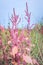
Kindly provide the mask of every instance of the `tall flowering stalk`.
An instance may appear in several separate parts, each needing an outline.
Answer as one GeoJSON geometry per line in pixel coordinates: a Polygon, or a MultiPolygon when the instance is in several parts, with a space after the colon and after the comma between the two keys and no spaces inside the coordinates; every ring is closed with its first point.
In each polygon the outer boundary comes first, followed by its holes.
{"type": "MultiPolygon", "coordinates": [[[[16,25],[18,24],[18,18],[20,17],[18,15],[16,15],[16,13],[15,13],[15,9],[13,9],[13,14],[11,18],[11,21],[13,25],[13,28],[12,29],[9,29],[10,32],[10,36],[11,36],[12,49],[11,49],[10,53],[14,60],[14,61],[12,60],[13,63],[15,63],[16,62],[17,64],[20,65],[21,61],[23,65],[23,62],[24,62],[24,65],[26,63],[26,64],[32,64],[32,65],[36,63],[38,65],[36,62],[35,63],[31,56],[30,53],[31,52],[31,46],[33,45],[31,44],[31,40],[29,39],[30,37],[28,39],[28,33],[27,33],[27,36],[24,35],[24,32],[25,30],[23,30],[21,31],[20,35],[18,35],[18,29],[16,29],[16,25]],[[15,26],[15,29],[14,29],[14,26],[15,26]],[[22,61],[24,61],[22,62],[22,61]],[[26,46],[25,46],[26,45],[26,46]],[[15,51],[16,50],[16,51],[15,51]]],[[[27,18],[25,18],[27,21],[29,26],[30,25],[30,15],[32,14],[28,12],[28,6],[26,1],[26,10],[25,13],[26,13],[26,16],[27,18]]],[[[29,31],[30,32],[30,30],[29,31]]],[[[30,34],[29,34],[30,35],[30,34]]]]}
{"type": "Polygon", "coordinates": [[[15,8],[13,8],[13,15],[11,16],[11,19],[10,19],[13,25],[13,28],[15,27],[15,29],[17,24],[19,24],[19,22],[20,22],[21,18],[19,19],[19,15],[16,15],[15,8]],[[19,19],[19,20],[18,19],[19,19]]]}
{"type": "Polygon", "coordinates": [[[30,24],[30,19],[31,13],[29,13],[28,9],[28,5],[26,1],[26,8],[25,12],[26,16],[25,19],[26,19],[28,23],[28,27],[30,24]]]}
{"type": "Polygon", "coordinates": [[[25,15],[26,13],[25,18],[27,21],[28,22],[27,29],[31,29],[35,24],[32,24],[30,27],[30,24],[31,12],[29,13],[28,7],[28,3],[26,1],[26,6],[25,15]]]}

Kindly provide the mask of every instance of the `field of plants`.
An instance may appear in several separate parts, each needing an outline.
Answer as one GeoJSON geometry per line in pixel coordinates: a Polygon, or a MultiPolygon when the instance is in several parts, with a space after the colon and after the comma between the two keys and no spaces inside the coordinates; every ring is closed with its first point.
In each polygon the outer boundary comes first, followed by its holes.
{"type": "Polygon", "coordinates": [[[20,19],[19,17],[19,15],[16,15],[14,7],[13,10],[13,14],[10,19],[12,23],[12,27],[11,29],[9,25],[7,29],[0,25],[0,65],[43,65],[43,24],[36,24],[32,30],[31,27],[35,24],[32,24],[32,26],[28,26],[30,25],[30,17],[31,13],[28,12],[28,5],[26,1],[26,8],[25,12],[26,16],[25,19],[26,19],[28,23],[27,28],[21,29],[19,29],[15,26],[17,26],[17,23],[18,25],[21,20],[21,17],[20,19]],[[19,21],[18,22],[18,17],[19,19],[19,21]]]}

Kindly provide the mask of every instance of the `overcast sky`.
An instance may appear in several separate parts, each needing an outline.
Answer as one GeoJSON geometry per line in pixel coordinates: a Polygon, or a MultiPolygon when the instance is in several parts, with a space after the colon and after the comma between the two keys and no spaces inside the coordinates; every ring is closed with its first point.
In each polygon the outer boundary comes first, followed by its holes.
{"type": "Polygon", "coordinates": [[[25,14],[24,9],[25,11],[25,5],[26,7],[25,3],[26,5],[26,1],[28,2],[29,10],[30,13],[31,11],[31,24],[36,23],[37,23],[38,19],[39,21],[40,19],[43,15],[43,0],[6,0],[0,0],[0,24],[6,27],[8,26],[8,22],[10,22],[9,17],[10,19],[12,12],[13,14],[13,8],[15,8],[17,14],[19,14],[22,19],[20,25],[19,23],[19,27],[26,26],[27,24],[27,23],[24,18],[25,14]],[[22,24],[22,22],[23,22],[23,23],[22,24]]]}

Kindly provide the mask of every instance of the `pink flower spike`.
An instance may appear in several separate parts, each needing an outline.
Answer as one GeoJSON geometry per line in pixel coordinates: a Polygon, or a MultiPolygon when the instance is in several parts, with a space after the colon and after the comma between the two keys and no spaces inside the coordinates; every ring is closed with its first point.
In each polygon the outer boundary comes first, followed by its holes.
{"type": "Polygon", "coordinates": [[[12,28],[14,28],[15,27],[16,28],[17,23],[18,25],[21,20],[21,17],[20,20],[19,17],[19,15],[16,15],[15,10],[15,8],[13,8],[13,15],[11,17],[11,19],[10,19],[13,25],[12,28]],[[18,22],[18,18],[19,20],[19,21],[18,22]]]}
{"type": "Polygon", "coordinates": [[[28,5],[26,1],[26,10],[25,11],[26,15],[25,19],[26,19],[29,25],[30,25],[30,19],[31,13],[28,12],[28,5]]]}

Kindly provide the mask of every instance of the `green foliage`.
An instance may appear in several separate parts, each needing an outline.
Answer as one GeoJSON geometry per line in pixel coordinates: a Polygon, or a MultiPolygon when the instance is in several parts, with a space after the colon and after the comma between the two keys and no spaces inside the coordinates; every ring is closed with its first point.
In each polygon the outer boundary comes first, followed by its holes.
{"type": "Polygon", "coordinates": [[[33,48],[32,49],[31,55],[35,58],[36,58],[40,65],[43,65],[43,36],[40,32],[35,30],[34,28],[31,33],[31,38],[32,44],[35,44],[35,47],[33,48]]]}

